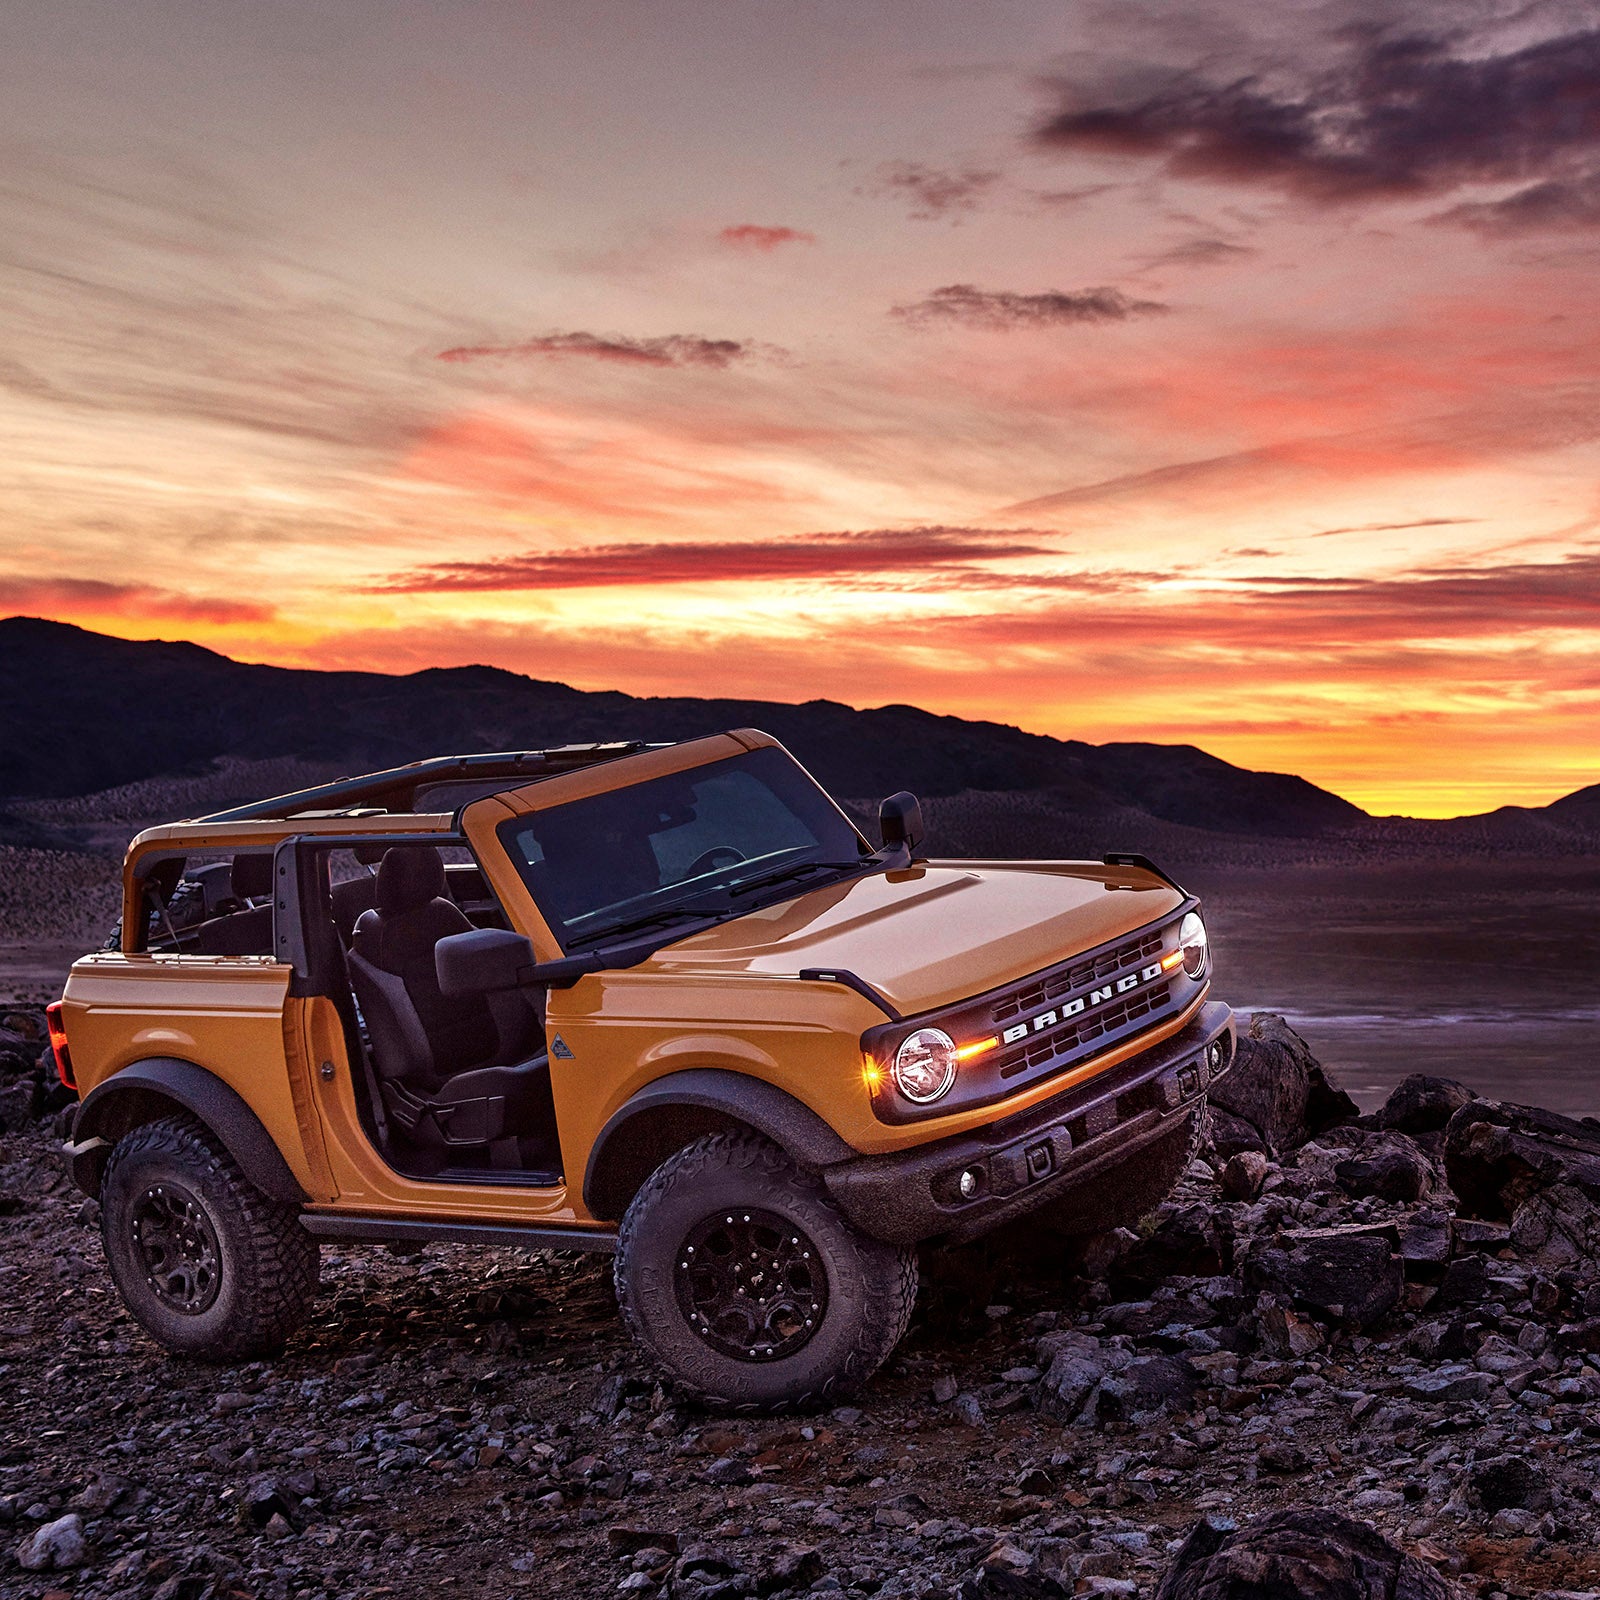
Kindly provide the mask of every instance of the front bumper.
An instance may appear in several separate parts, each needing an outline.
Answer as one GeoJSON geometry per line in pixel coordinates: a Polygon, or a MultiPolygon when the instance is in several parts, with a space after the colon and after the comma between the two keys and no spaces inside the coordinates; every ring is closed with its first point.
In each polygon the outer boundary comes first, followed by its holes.
{"type": "Polygon", "coordinates": [[[1162,1136],[1200,1103],[1209,1084],[1233,1065],[1236,1031],[1229,1006],[1207,1001],[1181,1031],[1087,1082],[976,1133],[959,1135],[888,1155],[864,1156],[822,1169],[831,1196],[861,1232],[902,1246],[937,1237],[955,1243],[976,1237],[1098,1175],[1162,1136]],[[968,1175],[969,1195],[962,1192],[962,1175],[968,1175]]]}

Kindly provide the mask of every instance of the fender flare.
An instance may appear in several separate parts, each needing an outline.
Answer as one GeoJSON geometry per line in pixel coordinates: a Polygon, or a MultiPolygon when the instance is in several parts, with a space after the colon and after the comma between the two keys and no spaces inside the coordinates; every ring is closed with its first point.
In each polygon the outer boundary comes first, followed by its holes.
{"type": "Polygon", "coordinates": [[[786,1091],[743,1073],[717,1068],[689,1068],[655,1079],[630,1097],[607,1121],[592,1145],[583,1180],[584,1207],[596,1218],[618,1219],[647,1176],[664,1159],[699,1136],[732,1124],[747,1127],[775,1142],[804,1169],[815,1171],[859,1155],[825,1120],[786,1091]]]}
{"type": "MultiPolygon", "coordinates": [[[[73,1138],[79,1151],[95,1139],[106,1139],[105,1154],[120,1135],[165,1113],[159,1109],[150,1117],[151,1100],[167,1102],[172,1108],[189,1111],[213,1132],[249,1179],[269,1199],[297,1205],[309,1199],[272,1138],[247,1102],[227,1083],[198,1064],[176,1058],[150,1057],[130,1064],[103,1081],[82,1101],[73,1125],[73,1138]],[[128,1112],[135,1113],[132,1123],[125,1119],[128,1112]],[[129,1104],[135,1095],[143,1104],[129,1104]]],[[[95,1193],[99,1187],[99,1169],[91,1174],[95,1193]]]]}

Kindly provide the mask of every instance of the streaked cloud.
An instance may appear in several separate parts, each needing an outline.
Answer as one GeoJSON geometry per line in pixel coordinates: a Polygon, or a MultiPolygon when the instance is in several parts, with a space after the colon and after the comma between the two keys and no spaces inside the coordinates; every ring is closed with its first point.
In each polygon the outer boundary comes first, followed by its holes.
{"type": "Polygon", "coordinates": [[[1397,531],[1407,531],[1412,529],[1467,525],[1480,520],[1476,518],[1434,517],[1401,522],[1378,522],[1315,531],[1308,537],[1323,538],[1345,535],[1397,531]]]}
{"type": "Polygon", "coordinates": [[[1199,237],[1179,243],[1145,258],[1141,264],[1147,269],[1157,269],[1167,267],[1198,267],[1236,264],[1259,253],[1255,248],[1218,237],[1199,237]]]}
{"type": "Polygon", "coordinates": [[[1164,313],[1171,308],[1158,301],[1136,299],[1113,287],[1104,286],[1072,291],[1046,291],[1030,293],[981,289],[972,284],[954,284],[936,289],[920,301],[893,306],[890,315],[913,324],[959,323],[969,326],[998,330],[1112,322],[1164,313]]]}
{"type": "Polygon", "coordinates": [[[603,336],[581,331],[546,334],[508,344],[457,346],[441,351],[436,359],[453,363],[526,358],[577,357],[617,363],[661,367],[682,366],[724,368],[751,355],[751,347],[740,341],[691,335],[672,335],[649,337],[603,336]]]}
{"type": "Polygon", "coordinates": [[[915,528],[827,532],[760,541],[616,543],[569,551],[531,553],[493,560],[438,563],[407,572],[380,586],[382,592],[429,592],[465,590],[510,590],[844,578],[881,573],[906,574],[962,568],[968,562],[1058,554],[1031,530],[990,530],[929,525],[915,528]]]}

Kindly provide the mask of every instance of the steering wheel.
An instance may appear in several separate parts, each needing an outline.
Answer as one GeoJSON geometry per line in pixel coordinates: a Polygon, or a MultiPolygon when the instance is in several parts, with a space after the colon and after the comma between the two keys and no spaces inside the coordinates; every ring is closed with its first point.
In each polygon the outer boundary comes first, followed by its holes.
{"type": "Polygon", "coordinates": [[[737,848],[727,845],[718,845],[705,851],[692,862],[688,868],[686,876],[692,877],[711,870],[718,865],[739,863],[747,858],[737,848]]]}

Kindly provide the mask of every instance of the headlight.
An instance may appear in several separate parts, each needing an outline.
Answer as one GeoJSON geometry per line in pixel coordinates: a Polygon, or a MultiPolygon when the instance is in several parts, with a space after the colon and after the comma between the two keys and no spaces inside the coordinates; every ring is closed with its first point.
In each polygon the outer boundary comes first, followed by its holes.
{"type": "Polygon", "coordinates": [[[1199,914],[1191,911],[1182,918],[1179,931],[1179,943],[1184,971],[1192,978],[1197,979],[1204,975],[1208,964],[1208,937],[1206,928],[1199,914]]]}
{"type": "Polygon", "coordinates": [[[895,1085],[906,1098],[918,1104],[926,1104],[937,1100],[947,1093],[955,1082],[957,1062],[956,1048],[951,1037],[940,1028],[924,1027],[909,1035],[898,1047],[892,1068],[895,1085]]]}

